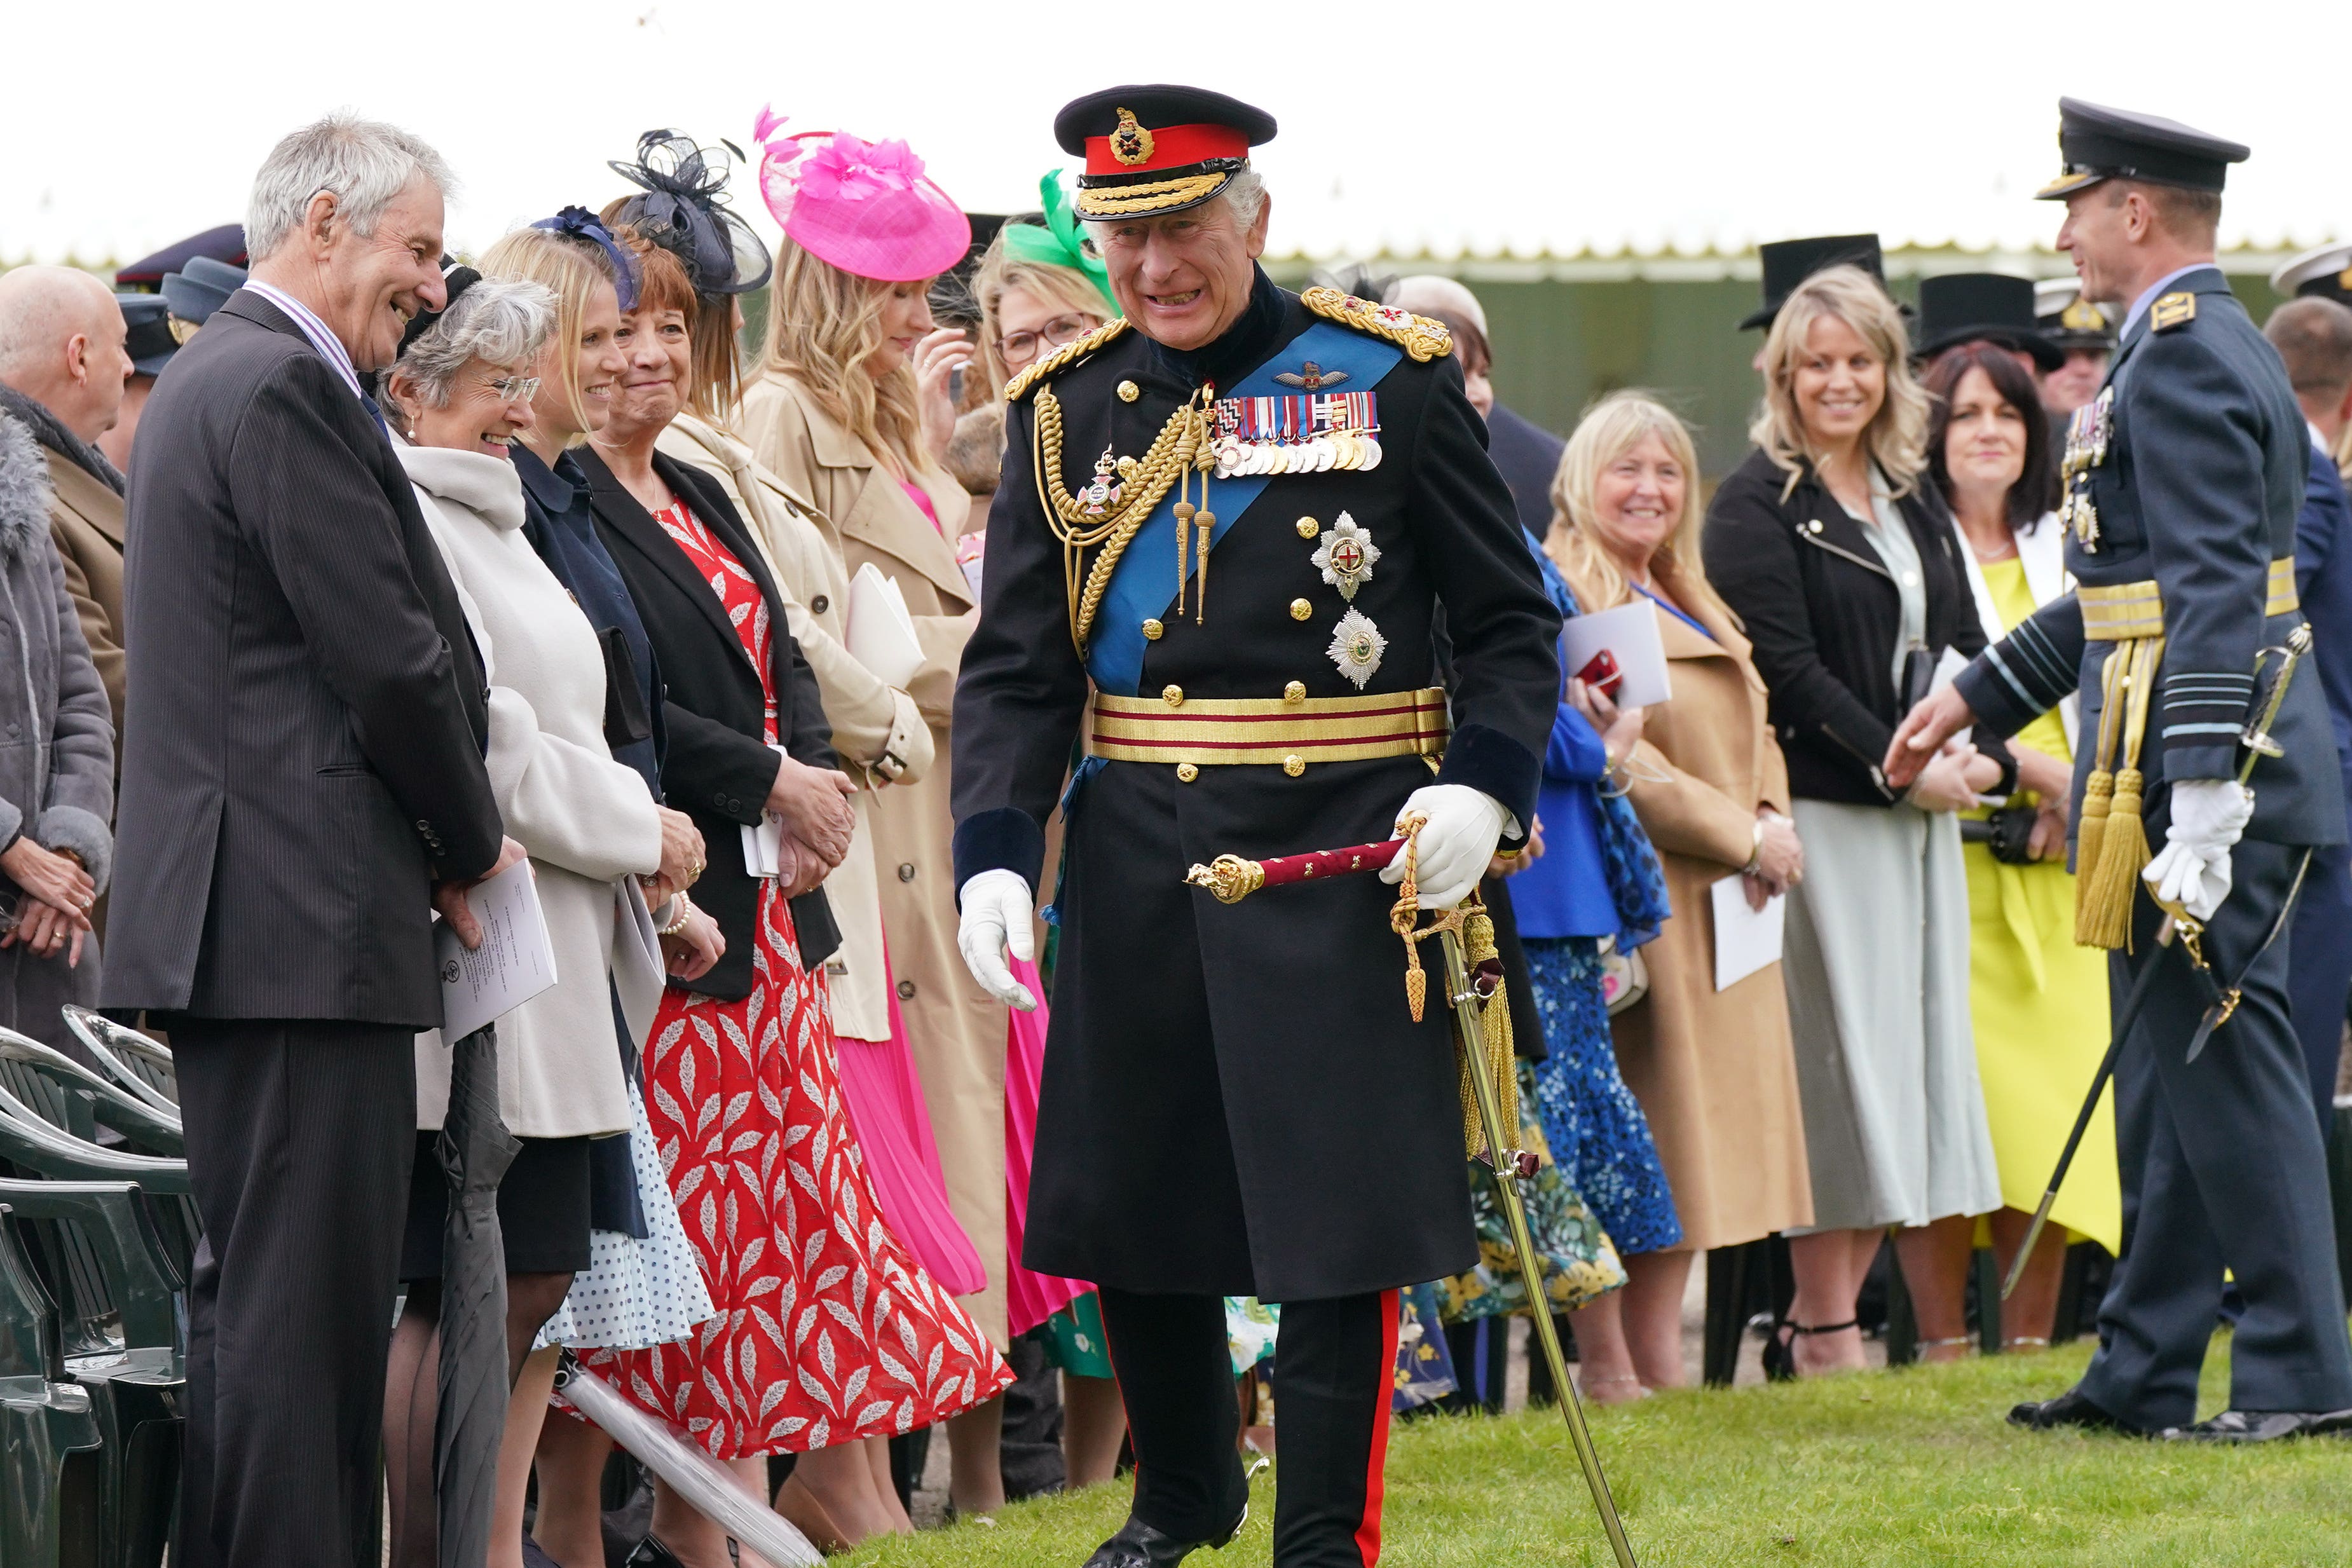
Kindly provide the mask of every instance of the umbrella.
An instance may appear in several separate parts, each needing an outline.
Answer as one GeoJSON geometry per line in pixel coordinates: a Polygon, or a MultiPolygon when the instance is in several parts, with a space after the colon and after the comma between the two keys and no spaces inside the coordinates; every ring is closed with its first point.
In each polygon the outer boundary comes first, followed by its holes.
{"type": "Polygon", "coordinates": [[[509,1395],[506,1267],[496,1203],[499,1182],[521,1146],[500,1119],[495,1027],[487,1025],[454,1042],[448,1109],[436,1151],[450,1189],[444,1245],[436,1463],[439,1562],[452,1568],[466,1568],[484,1563],[492,1522],[497,1459],[504,1430],[509,1395]]]}
{"type": "Polygon", "coordinates": [[[685,1501],[725,1530],[739,1543],[779,1568],[821,1568],[824,1558],[798,1529],[746,1490],[731,1471],[667,1424],[625,1398],[579,1364],[569,1349],[563,1351],[555,1385],[580,1412],[665,1482],[685,1501]]]}

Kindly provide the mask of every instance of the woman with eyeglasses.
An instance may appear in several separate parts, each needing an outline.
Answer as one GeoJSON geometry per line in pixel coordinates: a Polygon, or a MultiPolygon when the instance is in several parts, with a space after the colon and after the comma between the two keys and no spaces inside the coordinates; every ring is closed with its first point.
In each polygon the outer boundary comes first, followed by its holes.
{"type": "MultiPolygon", "coordinates": [[[[499,1113],[522,1146],[499,1187],[507,1270],[509,1376],[520,1380],[499,1465],[504,1494],[488,1562],[495,1568],[520,1568],[522,1487],[553,1366],[525,1362],[536,1333],[593,1260],[593,1144],[600,1139],[625,1150],[642,1114],[632,1104],[614,988],[648,1021],[661,991],[660,960],[628,936],[649,924],[648,907],[681,898],[705,852],[690,820],[656,803],[634,770],[614,758],[605,733],[607,674],[583,609],[522,537],[524,500],[510,453],[534,424],[543,349],[559,324],[554,293],[532,280],[481,280],[468,268],[456,268],[446,310],[417,319],[383,387],[384,408],[406,442],[398,449],[427,525],[448,563],[488,664],[490,774],[509,833],[525,846],[557,963],[558,983],[499,1019],[499,1113]]],[[[388,1422],[394,1563],[433,1562],[434,1353],[447,1187],[434,1145],[451,1085],[450,1043],[434,1030],[418,1038],[419,1138],[403,1270],[411,1286],[392,1355],[388,1422]]],[[[666,1214],[668,1233],[682,1244],[674,1213],[666,1214]]]]}
{"type": "Polygon", "coordinates": [[[1120,314],[1108,290],[1107,268],[1079,228],[1056,170],[1039,182],[1044,206],[1039,221],[1010,221],[1000,228],[972,277],[971,290],[982,313],[982,352],[989,386],[994,392],[1036,361],[1120,314]]]}

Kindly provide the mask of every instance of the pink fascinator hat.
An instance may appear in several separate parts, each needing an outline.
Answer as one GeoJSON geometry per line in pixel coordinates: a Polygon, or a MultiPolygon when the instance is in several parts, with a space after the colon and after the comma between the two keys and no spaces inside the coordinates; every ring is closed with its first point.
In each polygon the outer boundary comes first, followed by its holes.
{"type": "Polygon", "coordinates": [[[780,133],[784,119],[763,108],[753,133],[761,149],[758,179],[762,197],[789,238],[830,265],[858,277],[890,282],[923,281],[948,270],[963,258],[972,243],[969,221],[957,204],[924,173],[925,165],[902,139],[870,143],[846,132],[780,133]]]}

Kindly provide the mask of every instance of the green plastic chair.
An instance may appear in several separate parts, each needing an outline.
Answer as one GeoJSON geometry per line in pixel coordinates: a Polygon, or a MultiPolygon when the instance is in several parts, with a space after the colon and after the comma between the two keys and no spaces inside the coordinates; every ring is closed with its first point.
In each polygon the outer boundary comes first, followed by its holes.
{"type": "Polygon", "coordinates": [[[13,1030],[0,1027],[0,1082],[51,1122],[89,1139],[92,1133],[74,1124],[83,1120],[108,1127],[152,1154],[175,1158],[184,1156],[184,1139],[177,1107],[163,1110],[101,1077],[54,1048],[13,1030]]]}
{"type": "Polygon", "coordinates": [[[172,1054],[165,1046],[141,1032],[114,1022],[95,1010],[75,1004],[65,1004],[59,1011],[69,1031],[89,1051],[104,1071],[127,1090],[158,1108],[177,1114],[176,1074],[172,1054]]]}
{"type": "Polygon", "coordinates": [[[88,1389],[68,1379],[63,1363],[56,1307],[20,1252],[6,1205],[0,1205],[0,1562],[11,1568],[85,1568],[100,1561],[101,1511],[97,1468],[105,1443],[88,1389]]]}
{"type": "Polygon", "coordinates": [[[105,1349],[63,1357],[65,1376],[82,1388],[103,1445],[96,1479],[99,1507],[97,1568],[154,1568],[162,1562],[175,1515],[186,1393],[184,1285],[156,1230],[145,1195],[131,1182],[0,1179],[0,1200],[24,1220],[45,1222],[56,1232],[68,1231],[87,1248],[92,1268],[64,1271],[72,1300],[64,1304],[68,1315],[106,1330],[105,1349]],[[92,1274],[102,1283],[102,1294],[89,1290],[92,1274]]]}

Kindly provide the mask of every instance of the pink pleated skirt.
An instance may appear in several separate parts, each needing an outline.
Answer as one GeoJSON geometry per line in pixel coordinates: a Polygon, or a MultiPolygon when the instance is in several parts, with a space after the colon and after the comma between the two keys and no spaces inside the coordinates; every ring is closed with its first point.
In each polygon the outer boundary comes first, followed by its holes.
{"type": "Polygon", "coordinates": [[[1013,973],[1040,1000],[1035,1011],[1024,1013],[1009,1009],[1005,1087],[1005,1138],[1008,1329],[1015,1336],[1039,1325],[1073,1300],[1094,1289],[1090,1284],[1032,1271],[1022,1265],[1021,1259],[1049,1013],[1044,999],[1045,990],[1034,961],[1009,959],[1013,973]]]}
{"type": "Polygon", "coordinates": [[[844,1099],[887,1227],[948,1295],[961,1296],[982,1291],[988,1282],[983,1260],[950,1210],[936,1143],[895,990],[885,978],[892,1037],[889,1041],[870,1041],[837,1035],[839,1074],[844,1099]]]}

